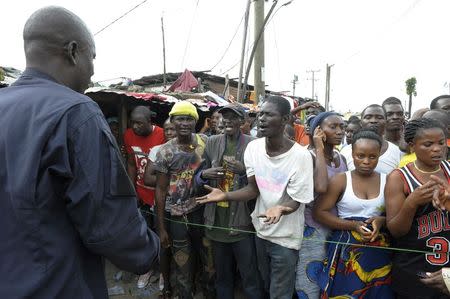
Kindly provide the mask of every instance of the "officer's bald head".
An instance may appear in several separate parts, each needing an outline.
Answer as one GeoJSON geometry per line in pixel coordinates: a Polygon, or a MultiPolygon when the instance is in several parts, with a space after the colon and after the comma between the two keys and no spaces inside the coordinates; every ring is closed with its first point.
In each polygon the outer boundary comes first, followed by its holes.
{"type": "Polygon", "coordinates": [[[92,35],[83,21],[76,15],[65,8],[53,6],[49,6],[40,9],[33,13],[27,21],[25,25],[23,33],[25,54],[27,63],[27,67],[34,67],[52,76],[61,83],[77,91],[83,91],[87,86],[93,73],[88,64],[92,64],[92,60],[95,56],[95,47],[92,35]]]}

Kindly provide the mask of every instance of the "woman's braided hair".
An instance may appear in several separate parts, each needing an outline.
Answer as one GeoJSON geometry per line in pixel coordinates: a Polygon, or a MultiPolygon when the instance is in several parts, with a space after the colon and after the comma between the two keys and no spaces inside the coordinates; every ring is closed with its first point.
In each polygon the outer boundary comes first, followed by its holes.
{"type": "Polygon", "coordinates": [[[444,135],[446,131],[441,123],[435,120],[427,118],[420,118],[418,119],[412,120],[407,123],[404,130],[404,138],[405,142],[410,143],[412,143],[416,137],[418,133],[422,130],[436,128],[442,129],[444,133],[444,135]]]}
{"type": "Polygon", "coordinates": [[[376,141],[379,145],[381,149],[383,142],[380,136],[372,129],[367,128],[365,129],[361,129],[356,132],[353,136],[352,141],[352,146],[360,139],[368,139],[376,141]]]}

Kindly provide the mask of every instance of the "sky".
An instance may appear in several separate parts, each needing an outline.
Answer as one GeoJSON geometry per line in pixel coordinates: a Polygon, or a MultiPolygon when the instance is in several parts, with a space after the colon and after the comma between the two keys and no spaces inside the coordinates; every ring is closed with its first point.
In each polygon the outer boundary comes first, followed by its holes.
{"type": "MultiPolygon", "coordinates": [[[[405,81],[412,76],[417,77],[417,97],[413,99],[413,111],[426,106],[436,96],[450,93],[450,47],[448,17],[450,1],[446,0],[421,1],[417,0],[293,0],[291,4],[281,7],[288,0],[279,0],[275,13],[265,28],[265,81],[268,89],[292,94],[292,78],[298,75],[295,96],[312,97],[311,70],[317,70],[314,95],[320,102],[324,103],[326,63],[332,64],[330,106],[340,112],[358,112],[371,103],[380,103],[387,97],[396,96],[406,104],[405,81]]],[[[95,74],[92,79],[96,82],[122,77],[134,79],[163,72],[161,19],[164,15],[166,49],[166,67],[168,72],[180,72],[187,68],[193,71],[211,70],[212,74],[238,77],[243,34],[243,18],[247,0],[148,0],[137,8],[95,36],[97,56],[95,63],[95,74]]],[[[22,29],[28,17],[38,8],[49,5],[59,5],[71,10],[82,18],[94,34],[143,1],[69,0],[16,0],[2,3],[2,30],[0,48],[0,66],[11,66],[22,70],[26,67],[23,51],[22,29]]],[[[249,45],[253,43],[254,28],[252,3],[249,27],[249,45]]],[[[266,14],[272,4],[270,0],[265,2],[266,14]]],[[[251,74],[248,83],[254,82],[251,74]]]]}

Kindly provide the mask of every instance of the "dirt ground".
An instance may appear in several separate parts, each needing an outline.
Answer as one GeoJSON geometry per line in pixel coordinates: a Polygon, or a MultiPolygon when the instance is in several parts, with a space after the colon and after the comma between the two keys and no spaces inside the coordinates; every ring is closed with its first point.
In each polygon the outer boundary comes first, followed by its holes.
{"type": "Polygon", "coordinates": [[[159,281],[159,277],[151,276],[151,283],[146,288],[142,289],[137,289],[137,281],[138,277],[134,274],[123,272],[120,280],[113,279],[118,271],[120,270],[108,261],[107,260],[105,269],[105,273],[108,286],[109,296],[112,299],[138,299],[143,298],[150,299],[154,299],[158,298],[159,293],[159,289],[158,285],[159,281]],[[112,295],[111,291],[115,289],[118,290],[123,289],[124,294],[118,295],[112,295]]]}
{"type": "MultiPolygon", "coordinates": [[[[118,271],[120,270],[108,261],[106,261],[106,267],[105,271],[106,275],[106,280],[108,284],[108,292],[114,289],[119,290],[123,290],[124,294],[118,295],[112,295],[110,292],[109,299],[157,299],[160,293],[159,288],[159,276],[151,276],[149,285],[144,289],[138,289],[136,285],[139,276],[129,273],[122,272],[122,276],[120,280],[113,279],[118,271]]],[[[236,290],[235,299],[245,299],[244,295],[243,295],[241,290],[236,290]]],[[[195,299],[202,299],[203,297],[201,293],[195,296],[195,299]]],[[[178,297],[172,297],[175,299],[178,297]]]]}
{"type": "MultiPolygon", "coordinates": [[[[122,272],[122,276],[120,280],[113,279],[118,271],[120,270],[108,261],[106,261],[105,273],[107,281],[109,291],[116,290],[123,290],[124,294],[114,295],[110,294],[109,298],[112,299],[157,299],[159,295],[159,276],[152,276],[150,280],[151,282],[146,288],[142,289],[137,289],[137,282],[138,276],[133,274],[122,272]]],[[[245,298],[240,290],[236,291],[235,299],[243,299],[245,298]]],[[[202,299],[203,297],[200,293],[195,296],[196,299],[202,299]]]]}

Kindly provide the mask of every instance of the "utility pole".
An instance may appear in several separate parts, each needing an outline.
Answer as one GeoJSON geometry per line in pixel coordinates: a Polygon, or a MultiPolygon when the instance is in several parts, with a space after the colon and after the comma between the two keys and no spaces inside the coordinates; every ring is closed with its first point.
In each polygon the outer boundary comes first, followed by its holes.
{"type": "Polygon", "coordinates": [[[164,89],[165,89],[167,81],[166,76],[166,65],[165,48],[165,38],[164,29],[163,16],[161,16],[161,24],[162,32],[163,50],[163,83],[164,89]]]}
{"type": "MultiPolygon", "coordinates": [[[[262,55],[262,64],[257,65],[257,60],[255,56],[256,50],[260,44],[259,42],[263,36],[264,30],[267,23],[270,17],[278,2],[278,0],[274,0],[268,12],[263,21],[261,26],[257,27],[258,21],[256,21],[258,14],[264,14],[264,8],[260,9],[260,8],[256,9],[257,5],[263,5],[263,0],[253,0],[255,3],[255,41],[250,55],[248,61],[246,71],[244,78],[243,90],[246,91],[248,79],[253,60],[255,57],[255,90],[258,101],[258,91],[256,91],[258,84],[262,84],[262,88],[258,90],[263,92],[263,96],[265,95],[264,72],[264,48],[262,55]],[[256,76],[257,71],[261,80],[256,80],[257,74],[256,76]]],[[[277,11],[282,7],[286,6],[292,3],[293,0],[291,0],[278,7],[277,11]]],[[[275,11],[274,15],[277,13],[275,11]]]]}
{"type": "Polygon", "coordinates": [[[246,45],[247,34],[248,28],[248,24],[250,7],[252,0],[248,0],[246,8],[244,24],[244,28],[242,45],[241,58],[240,63],[239,78],[238,82],[237,101],[239,102],[243,102],[243,98],[241,95],[241,90],[242,78],[243,72],[244,60],[246,45]]]}
{"type": "MultiPolygon", "coordinates": [[[[265,26],[267,23],[278,1],[279,0],[274,0],[270,9],[266,16],[265,17],[262,26],[259,31],[258,34],[254,33],[255,35],[255,42],[252,48],[252,50],[248,59],[246,71],[244,79],[243,89],[245,92],[247,88],[247,84],[250,71],[256,51],[257,47],[259,43],[258,42],[261,38],[264,32],[265,26]]],[[[289,1],[281,6],[285,6],[291,3],[293,1],[289,1]]],[[[255,64],[255,73],[257,68],[255,64]]],[[[263,1],[261,0],[253,0],[256,1],[263,1]]],[[[263,88],[265,88],[264,84],[263,83],[263,88]]],[[[256,82],[255,85],[256,87],[256,82]]]]}
{"type": "MultiPolygon", "coordinates": [[[[229,90],[230,92],[229,84],[229,80],[230,82],[228,74],[226,74],[225,79],[225,86],[224,90],[222,94],[222,98],[223,96],[227,101],[229,98],[230,93],[229,90]]],[[[240,82],[239,83],[240,85],[240,82]]]]}
{"type": "Polygon", "coordinates": [[[312,78],[307,79],[312,81],[312,94],[311,98],[314,99],[315,93],[315,81],[318,81],[318,79],[315,79],[315,74],[316,72],[320,72],[320,70],[308,70],[307,73],[312,73],[312,78]]]}
{"type": "Polygon", "coordinates": [[[298,76],[294,74],[293,80],[291,81],[293,85],[293,96],[295,96],[295,91],[296,85],[298,81],[298,76]]]}
{"type": "Polygon", "coordinates": [[[265,0],[255,0],[255,7],[254,5],[255,12],[254,23],[255,41],[256,50],[254,60],[254,89],[255,93],[256,103],[258,103],[260,98],[264,98],[265,94],[264,61],[265,57],[264,48],[264,28],[265,24],[264,19],[264,4],[265,0]],[[259,38],[255,33],[262,32],[261,36],[259,38]]]}
{"type": "Polygon", "coordinates": [[[333,65],[328,65],[327,63],[326,68],[326,82],[325,99],[325,110],[328,111],[329,111],[330,92],[330,81],[331,67],[335,66],[333,65]]]}

